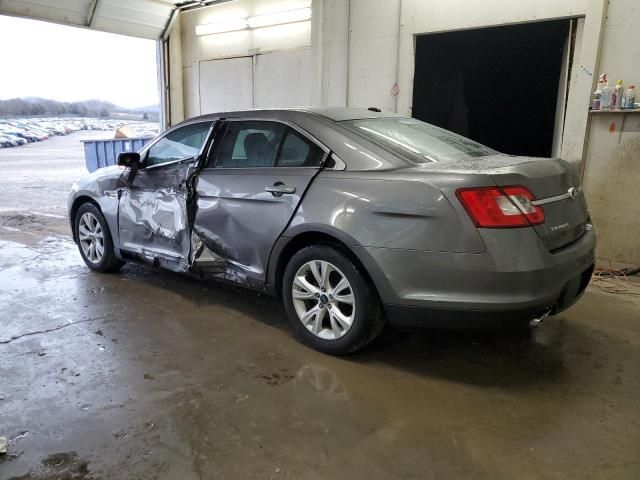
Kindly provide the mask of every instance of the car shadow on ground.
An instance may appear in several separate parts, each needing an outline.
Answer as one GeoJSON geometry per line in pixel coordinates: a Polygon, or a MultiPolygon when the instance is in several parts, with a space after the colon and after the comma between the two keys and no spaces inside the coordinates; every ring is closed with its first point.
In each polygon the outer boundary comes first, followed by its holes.
{"type": "MultiPolygon", "coordinates": [[[[564,358],[566,323],[561,317],[545,322],[537,328],[529,331],[484,330],[480,331],[444,330],[402,331],[386,328],[378,339],[361,351],[342,358],[354,364],[378,363],[426,377],[434,377],[461,383],[483,386],[500,386],[554,383],[562,382],[567,374],[564,358]]],[[[283,331],[294,341],[283,307],[279,301],[266,295],[224,283],[212,281],[203,281],[191,276],[162,271],[143,266],[127,265],[120,273],[134,280],[151,284],[180,295],[199,306],[223,305],[264,324],[283,331]]]]}
{"type": "Polygon", "coordinates": [[[389,329],[359,355],[352,358],[353,362],[380,362],[419,375],[467,384],[482,386],[507,386],[561,383],[568,377],[564,356],[565,348],[564,341],[566,325],[562,319],[555,319],[530,331],[480,330],[444,330],[400,331],[389,329]]]}

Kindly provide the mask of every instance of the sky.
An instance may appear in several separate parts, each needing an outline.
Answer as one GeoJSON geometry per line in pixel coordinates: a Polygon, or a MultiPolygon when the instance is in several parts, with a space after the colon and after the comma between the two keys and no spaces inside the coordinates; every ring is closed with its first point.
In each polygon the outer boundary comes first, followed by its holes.
{"type": "Polygon", "coordinates": [[[62,101],[75,101],[93,99],[105,100],[120,106],[130,108],[159,104],[156,67],[156,45],[154,41],[31,20],[9,17],[0,15],[0,99],[23,97],[40,97],[62,101]]]}

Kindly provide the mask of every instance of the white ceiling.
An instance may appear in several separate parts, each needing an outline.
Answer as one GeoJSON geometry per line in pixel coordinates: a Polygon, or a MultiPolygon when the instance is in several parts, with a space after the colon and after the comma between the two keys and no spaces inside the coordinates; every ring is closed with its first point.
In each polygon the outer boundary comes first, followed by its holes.
{"type": "Polygon", "coordinates": [[[58,0],[54,2],[45,0],[0,0],[0,14],[30,18],[86,28],[155,40],[161,37],[177,4],[192,3],[181,0],[58,0]]]}

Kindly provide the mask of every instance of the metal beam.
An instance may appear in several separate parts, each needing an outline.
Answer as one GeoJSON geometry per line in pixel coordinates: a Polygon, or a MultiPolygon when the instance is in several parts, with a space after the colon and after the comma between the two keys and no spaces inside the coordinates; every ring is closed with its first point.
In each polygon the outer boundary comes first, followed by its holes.
{"type": "Polygon", "coordinates": [[[91,4],[87,22],[87,27],[92,28],[94,27],[96,18],[96,13],[98,9],[100,1],[101,0],[93,0],[92,4],[91,4]]]}
{"type": "Polygon", "coordinates": [[[177,7],[182,11],[190,11],[197,10],[208,7],[223,3],[229,2],[234,0],[201,0],[203,1],[184,2],[186,3],[177,4],[177,7]]]}
{"type": "Polygon", "coordinates": [[[168,91],[167,71],[166,52],[167,44],[162,40],[160,39],[156,41],[157,79],[158,83],[160,102],[160,130],[163,131],[167,129],[170,121],[168,109],[168,91]]]}
{"type": "Polygon", "coordinates": [[[170,34],[172,28],[179,15],[180,11],[177,7],[174,7],[160,37],[161,40],[166,41],[170,34]]]}

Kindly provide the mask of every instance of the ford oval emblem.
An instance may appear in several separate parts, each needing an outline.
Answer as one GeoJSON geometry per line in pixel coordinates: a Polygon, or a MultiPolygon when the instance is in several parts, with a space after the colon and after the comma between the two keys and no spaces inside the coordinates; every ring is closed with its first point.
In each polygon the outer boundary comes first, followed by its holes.
{"type": "Polygon", "coordinates": [[[577,199],[580,193],[579,189],[574,187],[572,187],[568,189],[568,193],[571,199],[573,200],[577,199]]]}

